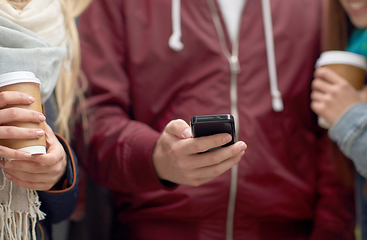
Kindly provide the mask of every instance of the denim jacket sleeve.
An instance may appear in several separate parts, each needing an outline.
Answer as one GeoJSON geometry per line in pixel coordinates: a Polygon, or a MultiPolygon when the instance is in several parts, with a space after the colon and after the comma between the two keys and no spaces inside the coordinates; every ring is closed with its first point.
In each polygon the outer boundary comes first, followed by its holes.
{"type": "Polygon", "coordinates": [[[363,176],[367,178],[367,103],[357,103],[347,110],[341,117],[337,122],[332,125],[328,132],[329,137],[336,143],[344,154],[353,161],[357,171],[363,176]]]}

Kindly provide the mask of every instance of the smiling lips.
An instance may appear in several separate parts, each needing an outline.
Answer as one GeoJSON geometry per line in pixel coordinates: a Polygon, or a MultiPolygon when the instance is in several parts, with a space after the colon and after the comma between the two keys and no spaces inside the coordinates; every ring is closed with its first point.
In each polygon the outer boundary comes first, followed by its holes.
{"type": "Polygon", "coordinates": [[[365,2],[348,2],[349,7],[354,10],[359,10],[367,6],[367,3],[365,2]]]}

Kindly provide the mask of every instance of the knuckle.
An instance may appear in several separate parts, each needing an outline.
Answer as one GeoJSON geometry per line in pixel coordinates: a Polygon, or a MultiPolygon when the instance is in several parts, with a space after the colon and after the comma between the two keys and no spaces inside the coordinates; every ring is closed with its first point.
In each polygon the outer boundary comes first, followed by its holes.
{"type": "Polygon", "coordinates": [[[48,163],[46,163],[46,165],[51,166],[56,170],[58,170],[59,167],[62,167],[60,166],[58,166],[58,159],[57,159],[54,157],[53,157],[49,159],[48,163]]]}
{"type": "Polygon", "coordinates": [[[5,135],[8,137],[14,135],[14,128],[12,127],[6,127],[5,130],[5,135]]]}
{"type": "Polygon", "coordinates": [[[20,97],[24,100],[28,100],[29,98],[29,96],[28,95],[24,93],[20,93],[20,97]]]}
{"type": "Polygon", "coordinates": [[[334,88],[330,89],[330,96],[328,96],[326,97],[330,100],[331,95],[332,96],[336,96],[338,92],[338,90],[334,88]]]}
{"type": "Polygon", "coordinates": [[[6,152],[4,147],[2,145],[0,148],[0,156],[4,156],[6,152]]]}
{"type": "Polygon", "coordinates": [[[45,157],[42,161],[42,164],[46,167],[50,167],[51,165],[53,170],[58,169],[59,166],[60,168],[62,164],[61,163],[62,158],[56,155],[48,155],[50,156],[46,159],[45,157]]]}
{"type": "Polygon", "coordinates": [[[56,172],[59,173],[63,173],[65,168],[67,167],[65,165],[65,167],[61,164],[57,164],[55,170],[56,168],[56,172]]]}
{"type": "Polygon", "coordinates": [[[16,118],[16,117],[18,114],[18,110],[15,108],[10,108],[7,110],[7,114],[10,119],[12,119],[16,118]]]}
{"type": "Polygon", "coordinates": [[[0,102],[6,102],[6,93],[4,92],[0,92],[0,102]]]}
{"type": "Polygon", "coordinates": [[[60,173],[63,169],[63,165],[61,164],[61,160],[60,162],[56,162],[54,166],[55,171],[58,173],[60,173]]]}
{"type": "Polygon", "coordinates": [[[332,99],[334,99],[332,95],[328,95],[326,98],[325,104],[323,104],[323,107],[326,108],[328,104],[332,103],[334,100],[332,99]]]}
{"type": "Polygon", "coordinates": [[[323,68],[321,72],[321,77],[326,78],[328,78],[333,74],[329,71],[327,70],[329,69],[323,68]]]}
{"type": "Polygon", "coordinates": [[[55,156],[56,157],[51,158],[51,164],[55,166],[60,165],[57,167],[61,168],[62,167],[61,164],[58,164],[60,162],[61,163],[61,158],[59,158],[55,156]]]}
{"type": "Polygon", "coordinates": [[[218,163],[220,161],[219,157],[220,158],[218,154],[212,154],[209,159],[209,163],[210,165],[214,165],[218,163]]]}
{"type": "Polygon", "coordinates": [[[29,138],[34,138],[36,135],[36,130],[30,129],[25,130],[27,131],[27,134],[29,138]]]}
{"type": "Polygon", "coordinates": [[[201,142],[197,142],[195,145],[194,150],[195,148],[195,152],[199,152],[198,153],[206,151],[206,146],[201,142]]]}
{"type": "Polygon", "coordinates": [[[37,112],[32,112],[32,119],[35,119],[33,120],[38,121],[39,119],[39,113],[37,112]]]}
{"type": "MultiPolygon", "coordinates": [[[[15,157],[15,159],[22,159],[24,156],[24,152],[18,151],[16,151],[14,155],[15,157]]],[[[17,164],[17,162],[15,161],[12,162],[15,164],[17,164]]],[[[19,168],[20,166],[22,164],[19,164],[19,168]]]]}
{"type": "Polygon", "coordinates": [[[329,77],[333,76],[333,74],[334,72],[330,70],[330,69],[326,67],[324,67],[320,68],[321,71],[320,72],[322,76],[329,77]]]}

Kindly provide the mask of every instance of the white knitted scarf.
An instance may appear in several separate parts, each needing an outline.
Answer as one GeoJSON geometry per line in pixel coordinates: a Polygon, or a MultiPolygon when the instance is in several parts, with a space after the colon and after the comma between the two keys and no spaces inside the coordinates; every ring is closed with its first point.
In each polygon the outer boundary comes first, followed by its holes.
{"type": "MultiPolygon", "coordinates": [[[[23,54],[27,51],[35,51],[31,54],[38,56],[43,56],[37,61],[43,61],[35,66],[30,66],[31,63],[27,63],[30,59],[24,58],[20,59],[21,63],[15,64],[15,66],[6,68],[7,71],[18,71],[20,70],[33,72],[41,81],[42,85],[41,92],[42,102],[46,101],[52,93],[55,87],[60,70],[60,65],[55,73],[49,73],[56,68],[46,63],[52,58],[56,58],[52,55],[58,54],[49,51],[50,46],[67,48],[65,25],[61,5],[59,0],[31,0],[21,11],[14,8],[4,0],[0,0],[0,16],[17,25],[7,24],[6,28],[14,28],[18,33],[14,32],[13,38],[8,40],[5,47],[12,48],[11,55],[6,55],[6,58],[1,55],[1,59],[7,63],[10,57],[19,51],[23,54]],[[35,40],[45,42],[42,46],[33,44],[35,40]],[[15,47],[13,41],[20,41],[15,47]],[[45,70],[39,69],[46,66],[48,69],[45,70]],[[20,44],[23,44],[22,48],[28,49],[19,49],[20,44]],[[48,49],[36,49],[45,47],[48,49]],[[37,35],[32,35],[33,32],[37,35]],[[31,31],[27,32],[26,29],[31,31]]],[[[73,56],[68,56],[69,60],[73,56]]],[[[71,55],[70,50],[67,54],[71,55]]],[[[5,33],[9,35],[9,31],[5,33]]],[[[1,65],[0,68],[4,69],[1,65]]],[[[4,73],[3,70],[0,74],[4,73]]]]}
{"type": "MultiPolygon", "coordinates": [[[[41,92],[42,102],[45,102],[52,93],[57,81],[63,59],[66,53],[64,20],[61,7],[59,0],[33,0],[26,5],[23,10],[16,10],[6,2],[0,0],[0,74],[15,71],[32,71],[41,81],[41,92]]],[[[36,221],[45,219],[45,215],[40,209],[40,204],[37,192],[33,190],[25,189],[14,184],[5,177],[3,169],[0,172],[0,240],[25,240],[36,239],[36,221]]]]}
{"type": "Polygon", "coordinates": [[[17,10],[13,8],[10,4],[6,3],[0,3],[0,16],[5,18],[33,32],[47,40],[52,46],[61,46],[65,40],[65,25],[61,7],[59,0],[32,0],[21,10],[17,10]]]}

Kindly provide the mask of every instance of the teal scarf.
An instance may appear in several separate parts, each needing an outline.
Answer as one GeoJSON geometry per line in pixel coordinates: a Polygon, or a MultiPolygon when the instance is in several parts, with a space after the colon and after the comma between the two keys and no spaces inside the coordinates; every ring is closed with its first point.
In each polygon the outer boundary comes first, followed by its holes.
{"type": "MultiPolygon", "coordinates": [[[[346,51],[352,52],[358,54],[365,56],[367,59],[367,29],[362,29],[356,28],[352,34],[349,40],[348,47],[347,45],[346,51]]],[[[365,81],[366,83],[367,81],[367,80],[365,81]]]]}
{"type": "Polygon", "coordinates": [[[349,40],[348,47],[347,45],[346,51],[347,51],[359,54],[364,56],[367,57],[367,29],[360,29],[356,28],[352,34],[349,40]]]}

